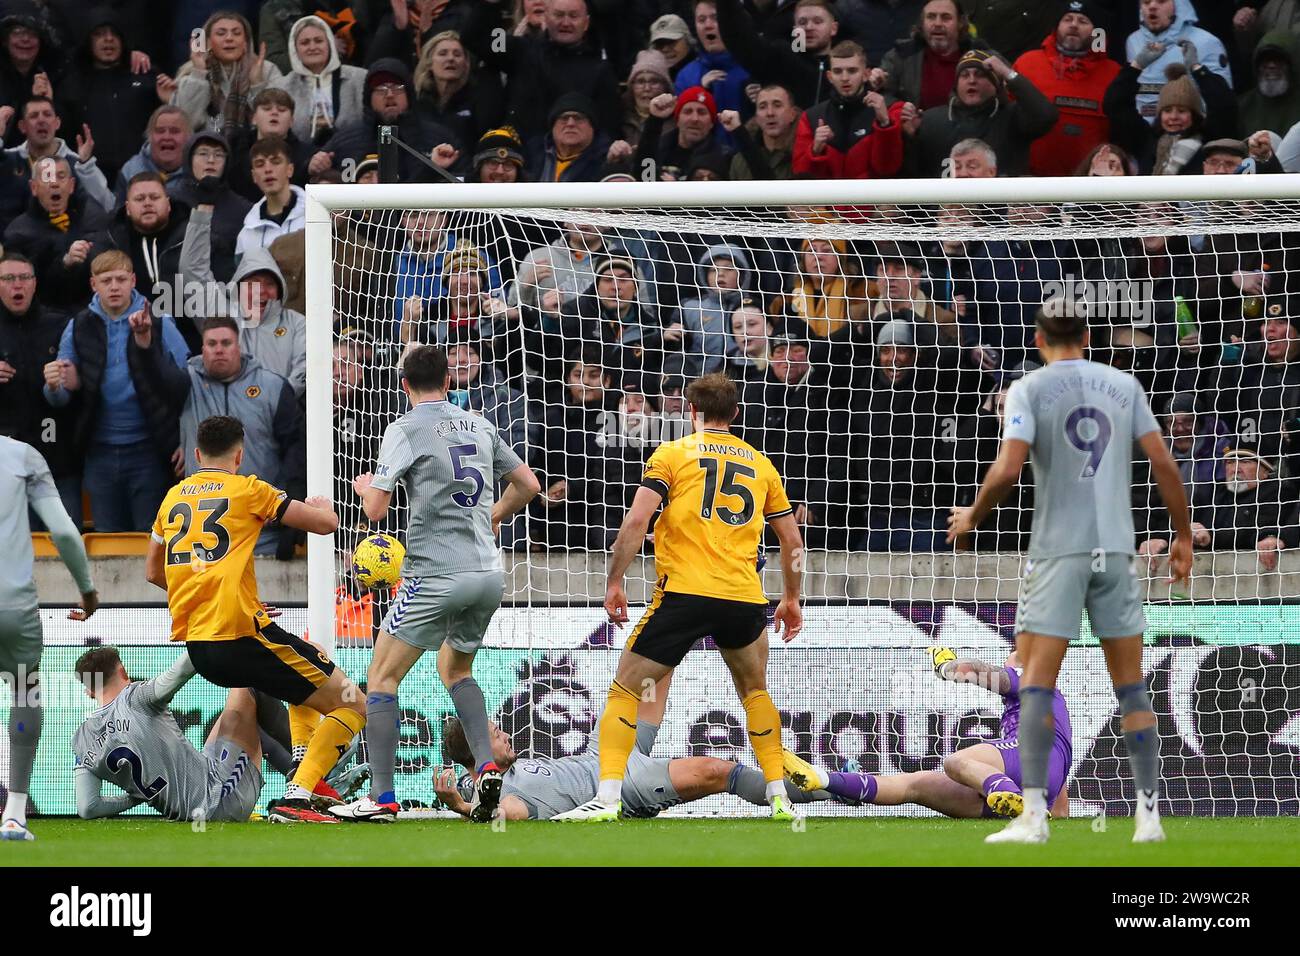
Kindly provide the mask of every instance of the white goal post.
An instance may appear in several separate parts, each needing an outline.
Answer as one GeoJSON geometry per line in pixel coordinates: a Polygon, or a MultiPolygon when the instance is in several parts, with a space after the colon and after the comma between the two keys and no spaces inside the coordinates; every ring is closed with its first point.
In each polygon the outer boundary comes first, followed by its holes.
{"type": "MultiPolygon", "coordinates": [[[[579,452],[564,446],[573,382],[555,375],[536,345],[548,336],[563,340],[553,367],[583,375],[584,337],[608,321],[597,291],[599,270],[630,261],[640,323],[654,322],[654,344],[614,323],[620,355],[656,352],[654,371],[618,369],[633,385],[604,384],[608,426],[649,453],[659,436],[636,428],[668,427],[674,387],[702,370],[754,368],[741,397],[763,396],[781,346],[792,365],[797,346],[806,346],[809,382],[825,387],[800,418],[742,417],[742,432],[790,470],[808,516],[809,554],[804,577],[810,624],[800,655],[773,675],[773,696],[786,722],[787,742],[831,764],[859,754],[885,772],[936,768],[955,744],[995,732],[998,702],[974,688],[937,687],[920,650],[944,641],[971,655],[1004,653],[1019,582],[1028,498],[1008,500],[1005,527],[957,553],[943,546],[941,515],[978,485],[1006,386],[1034,366],[1013,322],[1050,298],[1075,298],[1094,310],[1094,345],[1143,379],[1162,426],[1190,413],[1195,444],[1184,474],[1209,537],[1198,550],[1191,592],[1170,591],[1157,543],[1140,560],[1153,642],[1145,661],[1165,734],[1174,734],[1173,813],[1295,813],[1300,767],[1300,592],[1300,539],[1299,471],[1300,355],[1278,355],[1262,330],[1269,320],[1300,319],[1300,176],[1281,175],[664,183],[312,185],[306,190],[307,493],[338,499],[351,476],[374,465],[337,446],[340,415],[334,374],[340,330],[365,326],[367,343],[390,335],[389,368],[407,328],[397,262],[410,244],[405,217],[420,210],[439,214],[424,280],[412,325],[437,341],[461,320],[435,307],[453,253],[470,257],[497,314],[474,314],[474,328],[493,322],[494,366],[529,418],[519,437],[562,500],[523,518],[506,551],[507,602],[488,644],[518,653],[526,706],[539,707],[532,664],[563,671],[550,685],[582,688],[598,707],[621,636],[601,631],[604,560],[634,470],[603,437],[579,452]],[[566,223],[601,235],[568,287],[552,258],[538,288],[557,289],[542,337],[529,338],[525,305],[542,299],[519,288],[543,246],[520,242],[534,234],[563,247],[566,223]],[[1254,459],[1257,528],[1223,502],[1242,502],[1224,462],[1254,459]],[[753,360],[733,323],[744,308],[761,314],[768,343],[753,360]],[[912,415],[922,394],[927,445],[891,430],[887,419],[912,415]],[[375,270],[364,317],[342,302],[363,268],[375,270]],[[686,314],[707,316],[714,294],[726,329],[694,329],[686,314]],[[740,299],[729,298],[716,261],[735,265],[740,299]],[[562,496],[579,486],[601,498],[599,513],[562,496]],[[802,443],[780,430],[795,421],[819,442],[802,443]],[[357,222],[366,224],[371,259],[358,256],[357,222]],[[848,698],[859,691],[873,702],[860,712],[848,698]],[[1285,368],[1296,362],[1295,409],[1285,368]],[[563,476],[577,457],[584,477],[563,476]]],[[[1076,812],[1126,812],[1125,770],[1112,747],[1114,706],[1098,651],[1074,653],[1063,677],[1075,719],[1076,812]]],[[[668,705],[674,745],[698,752],[731,752],[723,673],[689,674],[691,655],[671,694],[693,702],[691,715],[668,705]]],[[[333,650],[344,625],[335,618],[357,527],[308,538],[308,618],[312,638],[333,650]]],[[[1161,541],[1158,499],[1135,497],[1140,543],[1161,541]]],[[[647,557],[628,573],[632,602],[646,602],[655,576],[647,557]]],[[[779,561],[762,570],[769,595],[778,593],[779,561]]],[[[364,413],[382,420],[372,396],[364,413]]]]}

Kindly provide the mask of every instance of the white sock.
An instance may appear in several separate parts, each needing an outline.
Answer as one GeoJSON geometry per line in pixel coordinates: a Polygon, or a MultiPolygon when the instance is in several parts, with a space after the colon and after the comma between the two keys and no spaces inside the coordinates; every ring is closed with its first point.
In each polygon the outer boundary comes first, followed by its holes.
{"type": "Polygon", "coordinates": [[[622,779],[613,778],[599,781],[598,791],[596,796],[599,801],[606,804],[612,804],[621,801],[621,793],[622,779]]]}
{"type": "Polygon", "coordinates": [[[1044,816],[1047,810],[1046,799],[1046,790],[1042,788],[1026,788],[1023,793],[1024,799],[1024,814],[1036,813],[1044,816]]]}
{"type": "Polygon", "coordinates": [[[1153,790],[1147,791],[1138,790],[1137,795],[1137,819],[1148,819],[1159,820],[1160,816],[1158,808],[1158,791],[1153,790]]]}
{"type": "Polygon", "coordinates": [[[776,797],[785,797],[786,795],[784,780],[777,780],[773,781],[767,781],[765,795],[769,803],[776,797]]]}
{"type": "Polygon", "coordinates": [[[291,782],[286,789],[285,796],[285,800],[305,800],[311,798],[311,793],[304,788],[291,782]]]}
{"type": "Polygon", "coordinates": [[[28,794],[10,791],[6,803],[2,819],[14,819],[22,826],[26,827],[26,810],[28,794]]]}

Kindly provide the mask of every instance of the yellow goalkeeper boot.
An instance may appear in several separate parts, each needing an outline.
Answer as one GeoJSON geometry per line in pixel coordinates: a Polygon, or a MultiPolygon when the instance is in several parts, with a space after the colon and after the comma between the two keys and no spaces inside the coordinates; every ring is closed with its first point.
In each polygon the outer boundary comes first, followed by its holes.
{"type": "Polygon", "coordinates": [[[785,778],[796,787],[805,792],[812,792],[825,789],[829,784],[829,774],[825,771],[804,760],[791,751],[783,749],[783,768],[785,778]]]}
{"type": "Polygon", "coordinates": [[[991,791],[986,798],[986,803],[993,815],[1000,818],[1017,818],[1023,813],[1024,801],[1022,794],[1012,791],[991,791]]]}

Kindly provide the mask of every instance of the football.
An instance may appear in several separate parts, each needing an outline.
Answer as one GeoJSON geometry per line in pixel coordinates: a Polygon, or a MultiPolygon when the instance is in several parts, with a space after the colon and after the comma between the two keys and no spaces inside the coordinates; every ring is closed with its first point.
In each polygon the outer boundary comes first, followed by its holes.
{"type": "Polygon", "coordinates": [[[389,587],[396,585],[400,578],[400,570],[405,554],[405,546],[395,537],[385,533],[376,533],[366,537],[359,542],[352,555],[352,572],[355,580],[364,588],[389,587]]]}

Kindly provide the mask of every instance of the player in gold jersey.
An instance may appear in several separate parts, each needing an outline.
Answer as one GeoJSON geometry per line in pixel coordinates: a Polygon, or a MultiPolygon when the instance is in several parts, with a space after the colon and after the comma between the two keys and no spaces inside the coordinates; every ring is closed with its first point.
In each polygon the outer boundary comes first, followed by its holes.
{"type": "Polygon", "coordinates": [[[268,807],[269,820],[338,823],[335,817],[316,812],[309,801],[314,789],[365,723],[364,696],[322,651],[272,623],[258,596],[253,559],[254,548],[265,523],[273,521],[311,533],[330,534],[337,528],[337,517],[326,498],[291,501],[284,492],[259,479],[237,473],[243,459],[243,425],[235,418],[214,415],[199,424],[195,457],[200,469],[174,486],[164,498],[154,524],[146,562],[146,579],[167,591],[173,641],[184,641],[196,672],[219,687],[254,689],[323,714],[284,798],[268,807]]]}
{"type": "Polygon", "coordinates": [[[776,819],[793,819],[784,784],[780,716],[766,689],[768,643],[765,637],[767,602],[756,565],[765,521],[771,524],[780,542],[784,593],[774,613],[774,628],[788,643],[801,629],[799,560],[802,552],[801,537],[778,473],[764,455],[728,431],[739,409],[736,386],[718,372],[696,380],[685,390],[695,434],[661,445],[650,457],[642,482],[615,542],[608,577],[605,608],[616,626],[629,620],[623,577],[644,542],[649,523],[661,502],[666,502],[655,528],[656,587],[652,602],[630,635],[608,695],[599,730],[600,785],[595,799],[553,818],[558,821],[602,822],[617,819],[621,810],[621,787],[628,759],[636,741],[636,715],[643,688],[652,688],[668,675],[701,637],[711,636],[728,666],[745,711],[749,738],[766,781],[767,798],[776,819]]]}

